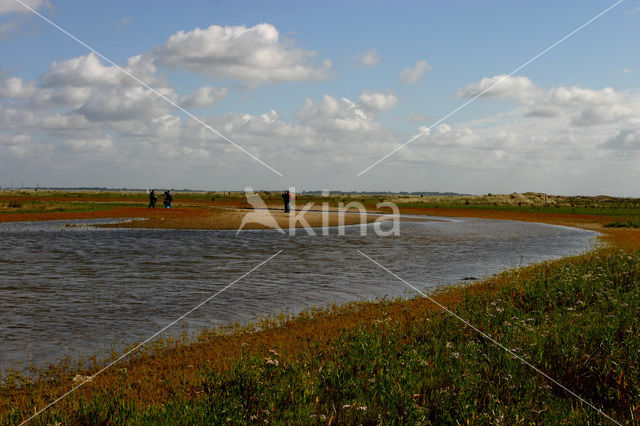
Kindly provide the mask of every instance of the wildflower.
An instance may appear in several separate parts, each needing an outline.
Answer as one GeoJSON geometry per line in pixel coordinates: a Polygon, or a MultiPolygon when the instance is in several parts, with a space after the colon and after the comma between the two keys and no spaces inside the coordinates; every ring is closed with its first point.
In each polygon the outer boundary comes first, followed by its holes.
{"type": "Polygon", "coordinates": [[[74,384],[75,383],[80,382],[85,382],[93,380],[91,376],[86,376],[78,374],[77,373],[73,379],[74,384]]]}
{"type": "Polygon", "coordinates": [[[279,360],[277,359],[265,358],[265,362],[267,365],[271,365],[278,366],[279,364],[279,360]]]}

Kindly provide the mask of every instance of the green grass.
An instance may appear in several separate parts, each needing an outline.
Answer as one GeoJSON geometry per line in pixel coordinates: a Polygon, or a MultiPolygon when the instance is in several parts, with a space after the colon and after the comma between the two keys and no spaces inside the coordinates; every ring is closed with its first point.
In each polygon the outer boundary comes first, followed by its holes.
{"type": "MultiPolygon", "coordinates": [[[[174,389],[157,404],[138,406],[124,396],[127,386],[136,386],[115,375],[111,385],[95,391],[90,397],[74,394],[65,402],[51,408],[34,422],[74,424],[216,424],[225,423],[326,424],[330,422],[366,424],[389,423],[424,424],[488,423],[607,424],[605,418],[447,314],[427,310],[417,317],[390,314],[386,304],[374,322],[362,323],[331,338],[328,346],[319,347],[313,339],[293,357],[264,346],[259,355],[249,347],[227,370],[211,365],[200,365],[200,383],[181,386],[179,370],[161,386],[172,383],[174,389]]],[[[453,307],[455,312],[617,420],[630,423],[640,415],[640,253],[602,251],[507,272],[486,283],[486,291],[465,291],[462,302],[453,307]]],[[[34,409],[28,403],[20,407],[9,405],[0,422],[16,423],[34,409]]]]}
{"type": "MultiPolygon", "coordinates": [[[[264,419],[280,422],[305,422],[311,418],[353,423],[427,423],[484,422],[598,423],[604,420],[600,415],[478,335],[447,314],[428,315],[413,324],[382,317],[376,325],[359,327],[337,338],[331,353],[316,353],[312,350],[295,362],[278,365],[261,358],[242,359],[231,372],[205,372],[203,390],[208,398],[200,404],[199,415],[213,422],[264,419]]],[[[513,273],[510,285],[494,293],[468,295],[456,312],[577,393],[618,419],[628,418],[631,406],[640,407],[640,255],[612,255],[593,255],[572,263],[538,266],[528,274],[513,273]]]]}
{"type": "Polygon", "coordinates": [[[101,211],[108,210],[119,207],[139,207],[141,203],[123,202],[62,202],[58,201],[54,202],[42,201],[30,201],[21,203],[14,201],[10,201],[4,205],[0,202],[0,214],[19,214],[40,213],[63,212],[80,212],[101,211]]]}
{"type": "Polygon", "coordinates": [[[632,218],[632,219],[625,221],[614,222],[606,224],[605,223],[605,227],[612,228],[640,228],[640,219],[636,218],[632,218]]]}
{"type": "Polygon", "coordinates": [[[488,204],[469,204],[469,205],[454,203],[398,203],[399,206],[404,207],[441,208],[470,209],[480,209],[504,211],[511,211],[527,213],[545,213],[592,215],[619,216],[637,216],[640,212],[640,208],[620,206],[571,206],[555,205],[541,206],[488,204]]]}

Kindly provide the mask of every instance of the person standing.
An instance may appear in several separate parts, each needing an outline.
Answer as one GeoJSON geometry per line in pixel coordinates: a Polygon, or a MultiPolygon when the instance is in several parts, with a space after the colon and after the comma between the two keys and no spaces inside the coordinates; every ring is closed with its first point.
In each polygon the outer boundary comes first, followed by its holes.
{"type": "Polygon", "coordinates": [[[148,208],[153,208],[155,209],[157,198],[155,195],[155,189],[153,189],[149,194],[149,203],[148,208]]]}
{"type": "Polygon", "coordinates": [[[164,205],[167,209],[171,208],[171,204],[173,199],[170,193],[170,190],[168,190],[164,192],[164,205]]]}
{"type": "Polygon", "coordinates": [[[283,199],[284,205],[284,212],[286,213],[290,212],[290,202],[291,198],[290,193],[288,190],[285,190],[281,195],[283,199]]]}

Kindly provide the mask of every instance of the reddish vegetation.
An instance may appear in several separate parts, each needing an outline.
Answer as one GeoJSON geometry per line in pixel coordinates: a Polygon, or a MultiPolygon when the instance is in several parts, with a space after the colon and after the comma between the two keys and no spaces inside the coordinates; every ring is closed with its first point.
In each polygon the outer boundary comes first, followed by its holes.
{"type": "Polygon", "coordinates": [[[202,214],[202,210],[185,208],[167,209],[149,209],[145,207],[117,207],[115,208],[106,210],[82,212],[54,212],[32,213],[9,213],[0,215],[0,222],[33,221],[58,220],[90,219],[109,218],[150,218],[164,216],[173,217],[178,216],[187,217],[202,214]]]}

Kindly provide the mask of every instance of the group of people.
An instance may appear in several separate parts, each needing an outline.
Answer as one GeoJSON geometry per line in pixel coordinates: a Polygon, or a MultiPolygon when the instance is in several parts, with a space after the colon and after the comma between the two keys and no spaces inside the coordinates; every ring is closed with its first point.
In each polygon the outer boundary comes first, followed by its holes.
{"type": "MultiPolygon", "coordinates": [[[[164,207],[168,209],[171,208],[171,204],[173,199],[169,189],[163,193],[164,200],[163,201],[164,207]]],[[[155,189],[154,189],[150,191],[149,196],[149,204],[148,208],[155,208],[157,200],[157,198],[155,194],[155,189]]]]}

